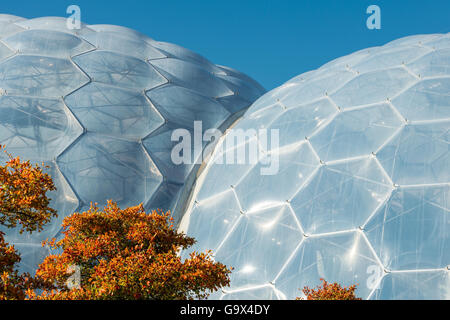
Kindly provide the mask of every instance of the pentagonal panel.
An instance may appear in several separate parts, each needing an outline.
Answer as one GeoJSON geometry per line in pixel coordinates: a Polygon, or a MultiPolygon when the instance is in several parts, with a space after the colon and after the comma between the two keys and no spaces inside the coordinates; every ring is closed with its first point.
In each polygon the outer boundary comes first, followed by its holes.
{"type": "Polygon", "coordinates": [[[0,144],[6,145],[9,152],[26,159],[41,161],[54,159],[78,137],[82,134],[83,129],[61,100],[33,98],[14,96],[0,96],[0,144]]]}
{"type": "Polygon", "coordinates": [[[385,143],[403,124],[401,120],[396,114],[392,107],[385,103],[370,107],[342,112],[337,115],[328,125],[311,137],[310,142],[322,161],[329,161],[354,157],[368,155],[375,151],[385,143]]]}
{"type": "Polygon", "coordinates": [[[139,59],[113,52],[96,50],[91,52],[74,57],[73,60],[82,70],[88,74],[90,78],[94,81],[137,90],[147,90],[168,82],[162,75],[157,72],[147,63],[139,59]]]}
{"type": "Polygon", "coordinates": [[[436,123],[419,125],[408,125],[376,154],[382,165],[395,184],[401,185],[420,184],[427,184],[445,182],[450,181],[450,170],[449,166],[450,162],[449,143],[450,139],[449,134],[449,122],[436,123]]]}
{"type": "Polygon", "coordinates": [[[372,289],[372,282],[371,278],[373,269],[377,270],[377,274],[382,274],[382,269],[379,265],[368,244],[360,232],[350,232],[340,234],[318,237],[310,237],[305,240],[280,275],[275,281],[276,288],[280,290],[289,297],[299,297],[304,286],[315,287],[320,284],[320,277],[330,282],[337,282],[344,286],[355,284],[360,284],[357,288],[356,295],[363,298],[367,298],[372,289]]]}
{"type": "Polygon", "coordinates": [[[443,119],[450,119],[450,103],[449,99],[450,91],[450,78],[440,78],[438,79],[430,79],[421,81],[404,92],[394,99],[392,102],[395,108],[407,119],[413,121],[417,121],[443,119]]]}
{"type": "Polygon", "coordinates": [[[131,141],[115,139],[111,137],[88,133],[82,136],[80,140],[58,158],[58,163],[63,173],[74,187],[84,205],[94,202],[102,204],[111,199],[118,202],[120,206],[126,206],[137,205],[150,197],[156,189],[162,180],[159,171],[145,152],[141,144],[131,141]]]}
{"type": "Polygon", "coordinates": [[[322,166],[310,182],[295,195],[291,202],[292,207],[307,234],[332,232],[346,230],[355,229],[362,225],[374,211],[378,207],[389,197],[392,187],[388,178],[382,169],[372,157],[364,159],[331,165],[322,166]]]}
{"type": "Polygon", "coordinates": [[[0,64],[0,87],[6,90],[8,94],[48,97],[59,97],[64,96],[90,81],[75,65],[68,60],[57,58],[27,55],[18,55],[7,60],[0,64]]]}
{"type": "Polygon", "coordinates": [[[303,234],[291,211],[287,205],[254,211],[245,214],[215,254],[215,259],[227,265],[233,266],[234,270],[230,277],[233,284],[231,289],[247,286],[265,284],[274,279],[287,259],[293,252],[302,239],[303,234]],[[264,252],[264,254],[254,254],[258,252],[264,252]]]}
{"type": "Polygon", "coordinates": [[[450,217],[448,209],[450,205],[450,188],[447,184],[443,186],[429,187],[401,188],[394,191],[392,196],[386,205],[378,211],[365,228],[366,235],[385,266],[393,270],[440,268],[446,267],[450,261],[450,217]]]}
{"type": "Polygon", "coordinates": [[[140,138],[149,134],[164,123],[164,120],[154,107],[152,107],[141,91],[139,92],[93,82],[72,93],[65,98],[65,102],[77,118],[88,131],[123,137],[140,138]]]}

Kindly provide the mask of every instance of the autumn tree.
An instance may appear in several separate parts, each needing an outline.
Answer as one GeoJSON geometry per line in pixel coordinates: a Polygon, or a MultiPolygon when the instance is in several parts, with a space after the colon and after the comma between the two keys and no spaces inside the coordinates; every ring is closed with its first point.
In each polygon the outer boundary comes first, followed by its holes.
{"type": "Polygon", "coordinates": [[[47,256],[36,272],[37,276],[44,280],[56,284],[56,290],[46,290],[40,294],[29,291],[32,298],[39,299],[181,299],[206,298],[211,292],[229,284],[229,274],[231,270],[219,262],[214,262],[210,252],[200,253],[193,252],[183,261],[178,252],[191,246],[195,243],[194,239],[176,231],[173,226],[169,211],[165,213],[160,210],[146,213],[142,205],[120,210],[115,202],[110,201],[101,211],[95,204],[87,211],[66,217],[63,222],[63,238],[57,242],[54,238],[50,244],[53,248],[61,250],[59,254],[47,256]],[[77,285],[68,286],[72,277],[76,276],[77,271],[80,281],[77,285]]]}
{"type": "MultiPolygon", "coordinates": [[[[47,196],[47,192],[56,189],[50,176],[43,172],[43,167],[36,165],[33,166],[29,161],[21,161],[19,157],[14,158],[4,150],[4,147],[0,145],[0,151],[4,151],[7,157],[6,165],[0,165],[0,224],[8,228],[19,227],[20,233],[27,232],[31,233],[35,231],[40,231],[43,227],[52,217],[57,215],[56,211],[50,207],[50,200],[47,196]]],[[[36,286],[41,287],[45,285],[31,276],[27,273],[21,274],[18,272],[17,267],[21,259],[19,253],[15,250],[14,246],[8,244],[5,240],[4,233],[0,231],[0,300],[9,299],[25,299],[25,291],[36,286]]]]}
{"type": "MultiPolygon", "coordinates": [[[[344,287],[337,283],[328,284],[328,282],[321,278],[322,284],[315,289],[310,288],[306,286],[302,290],[307,300],[360,300],[362,299],[355,296],[355,292],[357,285],[353,285],[348,287],[344,287]]],[[[297,298],[297,300],[305,300],[302,298],[297,298]]]]}

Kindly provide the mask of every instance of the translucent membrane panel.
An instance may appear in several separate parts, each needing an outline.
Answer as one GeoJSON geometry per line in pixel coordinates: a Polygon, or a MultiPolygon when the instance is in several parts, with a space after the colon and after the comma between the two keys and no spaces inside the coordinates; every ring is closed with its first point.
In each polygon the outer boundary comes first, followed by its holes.
{"type": "MultiPolygon", "coordinates": [[[[278,291],[273,287],[269,285],[264,286],[242,290],[238,290],[234,291],[224,294],[221,300],[279,300],[283,299],[283,294],[278,291]]],[[[265,309],[264,310],[265,313],[265,309]]]]}
{"type": "Polygon", "coordinates": [[[6,44],[15,50],[25,54],[36,54],[63,58],[67,58],[93,49],[93,46],[74,35],[63,32],[48,30],[28,30],[13,35],[3,40],[6,44]]]}
{"type": "Polygon", "coordinates": [[[25,30],[25,29],[15,24],[10,23],[12,22],[1,21],[0,19],[0,39],[3,39],[9,36],[14,34],[25,30]]]}
{"type": "Polygon", "coordinates": [[[309,81],[302,82],[298,83],[298,87],[294,90],[292,90],[284,96],[279,99],[288,108],[297,106],[322,98],[335,91],[356,76],[353,72],[346,70],[338,70],[336,71],[330,71],[319,76],[316,76],[309,81]]]}
{"type": "Polygon", "coordinates": [[[388,104],[383,103],[378,105],[354,110],[350,110],[339,113],[334,119],[321,130],[316,133],[311,137],[310,142],[322,161],[330,161],[360,156],[368,155],[374,152],[386,142],[403,124],[402,120],[388,104]]]}
{"type": "Polygon", "coordinates": [[[279,142],[280,148],[290,144],[297,143],[302,137],[305,138],[311,136],[315,131],[324,126],[338,113],[337,108],[326,98],[324,98],[315,102],[287,110],[277,117],[273,117],[274,121],[270,124],[269,128],[279,130],[279,142]]]}
{"type": "Polygon", "coordinates": [[[349,55],[337,58],[325,64],[315,71],[318,73],[326,72],[328,70],[341,70],[354,67],[357,63],[370,56],[373,51],[376,51],[377,47],[373,48],[363,49],[349,55]]]}
{"type": "Polygon", "coordinates": [[[450,300],[450,273],[447,271],[432,271],[428,272],[420,271],[414,272],[390,273],[383,278],[379,289],[375,291],[371,299],[384,300],[450,300]]]}
{"type": "Polygon", "coordinates": [[[392,196],[386,205],[380,209],[367,225],[365,231],[376,252],[387,267],[393,270],[440,268],[446,267],[450,262],[450,217],[448,208],[450,207],[450,186],[428,187],[400,188],[394,191],[392,196]]]}
{"type": "Polygon", "coordinates": [[[208,198],[216,194],[228,190],[236,185],[239,181],[254,165],[249,162],[250,161],[239,163],[238,159],[242,159],[239,155],[241,151],[248,152],[257,142],[255,138],[251,139],[248,135],[243,142],[237,143],[234,147],[226,148],[227,141],[228,137],[218,144],[214,153],[209,161],[209,165],[206,170],[208,178],[204,181],[200,190],[196,195],[196,199],[201,200],[208,198]],[[229,174],[230,170],[228,165],[232,165],[234,174],[229,174]]]}
{"type": "Polygon", "coordinates": [[[98,32],[94,33],[90,33],[83,38],[92,44],[98,49],[112,51],[128,55],[130,55],[143,60],[165,58],[166,56],[146,42],[141,39],[134,39],[129,37],[128,35],[121,32],[98,32]]]}
{"type": "Polygon", "coordinates": [[[445,48],[445,49],[433,51],[419,59],[407,65],[410,70],[421,77],[446,76],[450,75],[450,48],[445,48]]]}
{"type": "Polygon", "coordinates": [[[94,25],[89,25],[89,28],[100,33],[107,33],[114,34],[121,38],[126,39],[137,41],[143,41],[149,43],[153,41],[151,38],[144,34],[132,29],[126,27],[114,25],[104,24],[98,24],[94,25]]]}
{"type": "Polygon", "coordinates": [[[277,203],[284,203],[292,197],[319,165],[319,161],[313,152],[309,144],[305,142],[299,145],[285,147],[285,148],[273,151],[263,158],[256,166],[252,168],[242,180],[237,184],[235,188],[241,205],[244,210],[251,211],[259,208],[277,203]]]}
{"type": "Polygon", "coordinates": [[[393,47],[407,45],[412,46],[421,45],[426,42],[432,40],[440,38],[443,35],[437,34],[430,34],[422,35],[424,34],[420,35],[415,35],[409,36],[394,40],[386,44],[384,47],[393,47]]]}
{"type": "Polygon", "coordinates": [[[450,170],[449,166],[450,162],[449,143],[450,139],[449,134],[449,126],[450,122],[446,122],[418,125],[408,125],[398,134],[383,147],[377,155],[382,165],[395,184],[403,185],[440,183],[450,181],[450,170]]]}
{"type": "Polygon", "coordinates": [[[4,44],[1,41],[0,43],[0,60],[2,60],[8,57],[13,55],[14,53],[14,51],[13,51],[4,44]]]}
{"type": "Polygon", "coordinates": [[[43,261],[51,252],[47,247],[42,247],[40,243],[38,244],[23,244],[19,242],[14,242],[14,247],[19,253],[21,257],[21,262],[18,268],[19,273],[27,272],[33,275],[35,274],[35,271],[38,267],[43,261]]]}
{"type": "MultiPolygon", "coordinates": [[[[174,142],[171,138],[174,130],[181,129],[176,125],[166,124],[159,128],[143,140],[143,144],[158,168],[167,181],[177,183],[183,183],[194,165],[196,157],[194,157],[193,139],[188,138],[194,136],[193,130],[183,131],[187,135],[174,142]],[[186,148],[177,152],[176,144],[183,143],[183,140],[186,148]],[[183,162],[183,152],[191,153],[190,159],[186,158],[187,162],[183,162]]],[[[200,149],[197,155],[201,153],[200,149]]],[[[185,130],[182,127],[181,130],[185,130]]]]}
{"type": "Polygon", "coordinates": [[[109,199],[116,201],[121,207],[136,205],[148,199],[155,191],[162,179],[158,170],[146,153],[140,143],[89,133],[82,136],[78,142],[62,154],[58,159],[58,163],[63,173],[76,189],[77,195],[81,198],[83,205],[87,205],[91,202],[97,202],[102,205],[109,199]]]}
{"type": "MultiPolygon", "coordinates": [[[[238,78],[233,76],[227,75],[218,75],[218,77],[224,80],[229,88],[233,91],[235,96],[240,96],[245,97],[249,101],[253,101],[257,99],[260,95],[261,90],[260,86],[256,86],[249,82],[244,78],[238,78]]],[[[248,103],[249,106],[252,103],[248,103]]]]}
{"type": "Polygon", "coordinates": [[[399,67],[404,64],[406,64],[422,56],[431,51],[432,49],[421,46],[401,46],[392,48],[389,50],[386,49],[372,55],[368,58],[355,65],[355,66],[352,68],[361,73],[371,72],[372,71],[395,67],[399,67]]]}
{"type": "Polygon", "coordinates": [[[206,59],[198,54],[187,49],[179,46],[178,45],[165,42],[156,41],[152,41],[151,43],[153,47],[157,48],[161,51],[174,58],[202,65],[211,65],[211,63],[206,59]]]}
{"type": "Polygon", "coordinates": [[[218,127],[230,114],[224,109],[222,105],[213,99],[201,95],[197,92],[180,86],[168,85],[147,92],[148,97],[164,118],[173,123],[178,123],[180,127],[185,127],[194,128],[194,121],[202,121],[202,129],[205,130],[218,127]]]}
{"type": "Polygon", "coordinates": [[[233,94],[233,92],[226,86],[225,82],[215,76],[208,70],[197,64],[186,61],[170,58],[164,59],[154,60],[150,62],[160,72],[174,84],[194,90],[203,95],[216,98],[233,94]]]}
{"type": "Polygon", "coordinates": [[[136,138],[140,138],[149,134],[164,123],[164,120],[154,107],[151,105],[142,92],[125,89],[99,83],[93,82],[72,93],[65,98],[65,102],[77,118],[88,131],[95,132],[122,137],[136,138]]]}
{"type": "Polygon", "coordinates": [[[187,256],[189,252],[194,251],[216,250],[235,225],[241,215],[238,202],[232,190],[228,190],[213,197],[205,199],[195,205],[191,213],[183,218],[182,227],[190,230],[190,236],[200,239],[206,239],[206,241],[198,242],[191,248],[184,252],[184,256],[187,256]]]}
{"type": "Polygon", "coordinates": [[[274,279],[302,239],[302,232],[287,204],[282,206],[255,211],[244,215],[222,245],[215,254],[215,259],[227,265],[233,266],[234,270],[231,276],[232,285],[231,289],[248,286],[265,284],[274,279]]]}
{"type": "Polygon", "coordinates": [[[439,50],[440,49],[445,49],[450,48],[450,35],[447,34],[430,41],[425,42],[424,45],[431,48],[439,50]]]}
{"type": "Polygon", "coordinates": [[[383,272],[364,237],[358,232],[349,232],[340,234],[318,237],[311,237],[306,239],[301,245],[283,271],[275,281],[275,287],[285,294],[288,299],[293,299],[302,295],[301,291],[305,286],[314,287],[320,285],[320,277],[329,282],[337,282],[342,285],[347,286],[359,283],[355,294],[359,297],[366,298],[374,287],[377,282],[372,278],[376,277],[379,281],[383,272]]]}
{"type": "Polygon", "coordinates": [[[362,225],[376,209],[388,199],[392,186],[383,170],[372,157],[359,160],[321,167],[318,172],[305,187],[300,190],[292,199],[291,206],[307,234],[322,233],[355,229],[362,225]]]}
{"type": "Polygon", "coordinates": [[[165,211],[171,210],[171,214],[176,222],[180,221],[181,217],[178,212],[174,211],[175,206],[178,200],[183,189],[184,185],[180,183],[175,183],[163,181],[155,192],[151,196],[147,201],[144,207],[148,212],[155,209],[161,209],[165,211]]]}
{"type": "Polygon", "coordinates": [[[61,100],[46,99],[11,96],[0,96],[0,143],[6,146],[9,152],[24,159],[28,159],[37,161],[50,160],[55,158],[77,139],[82,133],[83,129],[61,100]]]}
{"type": "Polygon", "coordinates": [[[19,95],[25,95],[47,97],[59,97],[64,96],[90,81],[75,65],[68,60],[64,59],[39,56],[19,55],[0,63],[0,87],[6,90],[8,94],[19,95]]]}
{"type": "Polygon", "coordinates": [[[436,79],[430,79],[421,81],[407,90],[392,101],[395,108],[407,119],[413,121],[433,120],[442,119],[450,119],[450,78],[440,78],[436,79]]]}
{"type": "Polygon", "coordinates": [[[67,23],[68,19],[63,17],[40,17],[37,18],[16,22],[16,24],[26,29],[49,30],[56,30],[69,33],[78,34],[83,34],[91,32],[95,32],[85,24],[80,22],[80,28],[69,28],[67,23]]]}
{"type": "Polygon", "coordinates": [[[14,22],[23,21],[27,19],[13,15],[7,14],[0,14],[0,22],[6,22],[10,23],[14,22]]]}
{"type": "MultiPolygon", "coordinates": [[[[244,86],[243,88],[249,89],[250,91],[254,91],[253,87],[254,88],[257,88],[259,92],[264,91],[266,90],[258,83],[253,79],[241,72],[237,70],[225,66],[221,66],[217,65],[215,66],[226,73],[227,77],[223,77],[226,79],[229,79],[229,77],[232,77],[234,83],[234,79],[242,79],[243,81],[244,82],[238,82],[244,86]]],[[[253,100],[257,99],[260,96],[258,95],[253,100]]]]}
{"type": "Polygon", "coordinates": [[[415,83],[418,80],[403,68],[392,68],[394,69],[389,69],[371,72],[362,74],[351,80],[331,96],[332,100],[341,108],[382,102],[389,98],[391,98],[409,86],[415,83]],[[355,94],[355,92],[362,92],[365,94],[355,94]]]}
{"type": "Polygon", "coordinates": [[[136,58],[112,52],[96,50],[91,52],[74,57],[73,60],[82,70],[88,74],[93,81],[137,90],[148,90],[161,85],[168,81],[146,62],[136,58]]]}

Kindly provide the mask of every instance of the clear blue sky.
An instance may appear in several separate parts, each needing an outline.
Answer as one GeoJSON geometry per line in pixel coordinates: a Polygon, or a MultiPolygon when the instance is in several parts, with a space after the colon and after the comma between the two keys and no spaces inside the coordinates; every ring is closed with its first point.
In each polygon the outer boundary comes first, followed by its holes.
{"type": "Polygon", "coordinates": [[[246,73],[256,79],[267,89],[271,89],[299,74],[314,69],[335,58],[367,47],[379,45],[400,37],[414,34],[450,32],[450,0],[286,0],[123,0],[34,0],[30,1],[18,0],[3,0],[0,8],[0,12],[22,16],[28,18],[44,16],[66,16],[66,9],[69,4],[78,4],[82,11],[82,21],[89,24],[113,24],[126,26],[140,31],[157,40],[172,42],[200,53],[214,63],[230,66],[246,73]],[[367,30],[366,25],[366,8],[373,3],[381,8],[381,30],[367,30]]]}

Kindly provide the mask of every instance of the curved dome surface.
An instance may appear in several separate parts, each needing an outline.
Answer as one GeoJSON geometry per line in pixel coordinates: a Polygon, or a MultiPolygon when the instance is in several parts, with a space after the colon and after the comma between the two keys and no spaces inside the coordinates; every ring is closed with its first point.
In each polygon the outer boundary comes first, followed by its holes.
{"type": "Polygon", "coordinates": [[[62,219],[75,211],[84,210],[92,201],[103,205],[108,198],[117,201],[122,207],[144,203],[146,208],[175,209],[183,196],[183,187],[191,185],[196,166],[188,164],[174,165],[170,156],[172,148],[177,142],[170,141],[173,129],[183,128],[191,132],[195,121],[202,121],[203,129],[224,127],[260,96],[265,91],[258,83],[243,74],[231,69],[213,64],[199,55],[176,45],[157,41],[128,28],[108,25],[81,25],[80,29],[68,29],[66,18],[48,17],[29,20],[9,15],[0,15],[0,144],[5,145],[10,153],[35,162],[46,162],[59,191],[51,195],[53,207],[60,213],[42,232],[31,235],[17,235],[16,231],[7,230],[7,240],[15,244],[22,254],[24,266],[30,268],[41,259],[40,240],[58,235],[62,219]]]}
{"type": "Polygon", "coordinates": [[[197,239],[196,250],[212,249],[217,260],[234,268],[230,286],[212,297],[227,299],[292,299],[302,295],[301,288],[320,284],[320,278],[346,285],[358,284],[357,295],[365,299],[450,299],[450,132],[450,33],[402,38],[382,46],[360,51],[333,61],[316,70],[298,76],[258,99],[219,143],[191,195],[191,202],[179,228],[197,239]],[[243,147],[249,155],[251,147],[256,141],[259,152],[258,162],[245,161],[238,164],[238,148],[243,147]],[[262,174],[262,170],[275,163],[277,168],[274,174],[262,174]],[[246,133],[239,144],[231,141],[239,131],[246,133]]]}

